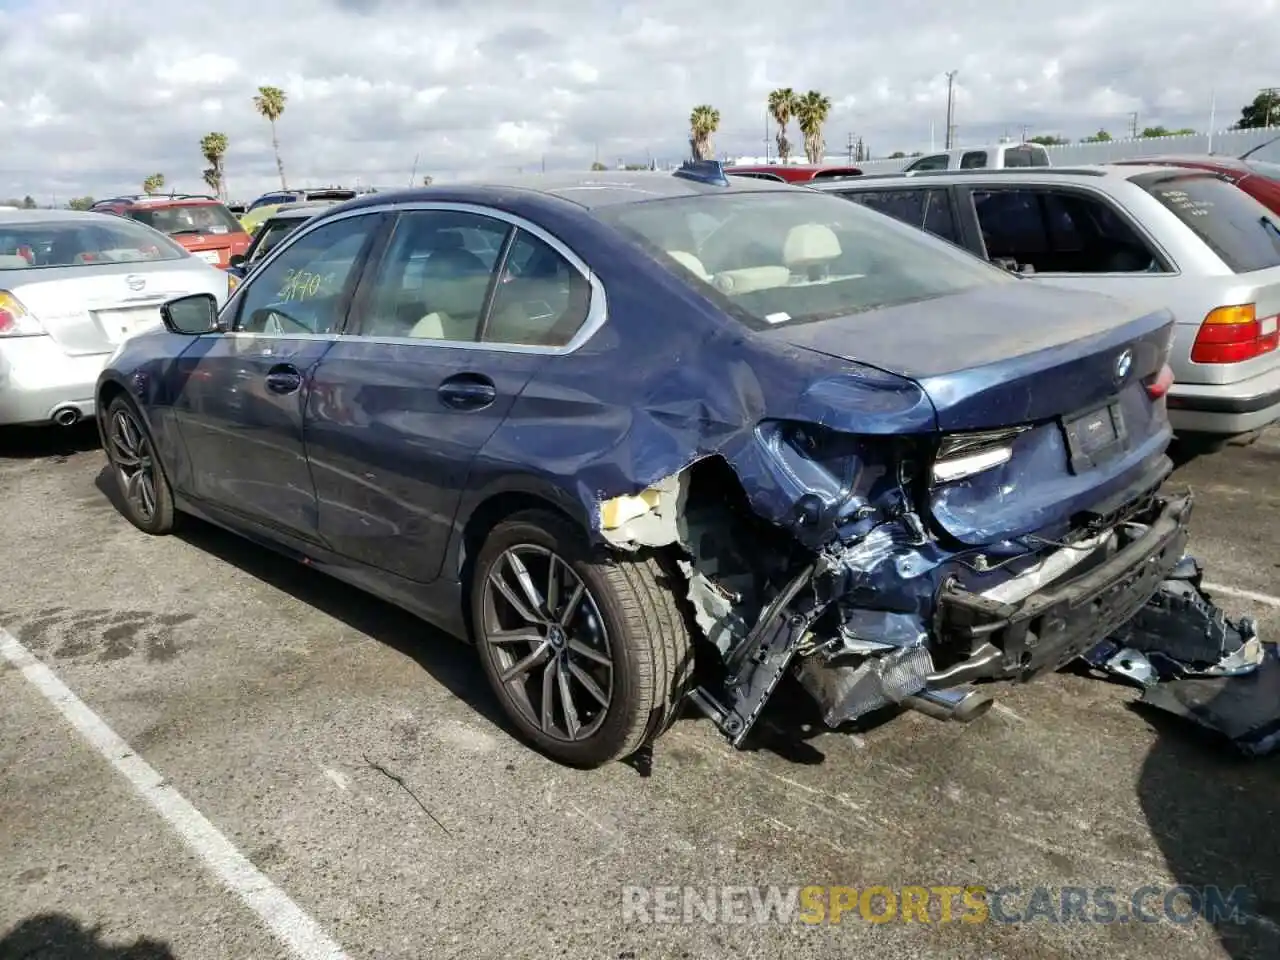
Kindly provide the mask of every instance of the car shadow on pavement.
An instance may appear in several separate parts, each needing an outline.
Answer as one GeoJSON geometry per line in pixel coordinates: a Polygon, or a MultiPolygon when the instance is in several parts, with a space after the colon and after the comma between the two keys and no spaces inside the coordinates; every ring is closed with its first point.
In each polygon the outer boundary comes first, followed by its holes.
{"type": "MultiPolygon", "coordinates": [[[[1235,960],[1270,960],[1280,956],[1280,755],[1248,759],[1222,738],[1181,718],[1134,706],[1158,733],[1157,741],[1144,761],[1137,782],[1138,797],[1153,838],[1163,854],[1175,884],[1193,888],[1200,894],[1226,955],[1235,960]],[[1242,909],[1233,917],[1230,910],[1214,910],[1215,892],[1228,899],[1236,888],[1243,888],[1242,909]]],[[[1161,910],[1157,894],[1148,901],[1152,913],[1161,910]]]]}
{"type": "MultiPolygon", "coordinates": [[[[410,613],[332,577],[291,560],[282,560],[280,555],[245,538],[193,517],[185,516],[174,535],[199,550],[229,564],[414,660],[454,695],[504,731],[516,735],[489,688],[476,655],[470,647],[410,613]]],[[[96,484],[120,511],[120,494],[108,471],[102,470],[96,484]]]]}
{"type": "Polygon", "coordinates": [[[46,913],[28,917],[0,936],[0,960],[89,960],[177,960],[176,956],[165,942],[145,937],[123,945],[111,945],[101,938],[97,928],[88,928],[72,917],[58,913],[46,913]]]}
{"type": "Polygon", "coordinates": [[[0,459],[37,459],[65,457],[99,448],[100,440],[94,421],[90,419],[70,427],[0,427],[0,459]]]}

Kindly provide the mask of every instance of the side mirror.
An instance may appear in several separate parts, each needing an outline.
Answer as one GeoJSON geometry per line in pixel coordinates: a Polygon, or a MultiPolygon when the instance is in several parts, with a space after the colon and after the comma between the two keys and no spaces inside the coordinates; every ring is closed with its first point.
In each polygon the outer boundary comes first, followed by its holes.
{"type": "Polygon", "coordinates": [[[232,254],[229,259],[229,266],[234,267],[242,265],[246,262],[246,256],[243,254],[232,254]]]}
{"type": "Polygon", "coordinates": [[[200,293],[177,298],[166,303],[161,308],[161,318],[166,329],[173,333],[189,336],[197,336],[218,331],[218,310],[216,298],[212,294],[200,293]]]}

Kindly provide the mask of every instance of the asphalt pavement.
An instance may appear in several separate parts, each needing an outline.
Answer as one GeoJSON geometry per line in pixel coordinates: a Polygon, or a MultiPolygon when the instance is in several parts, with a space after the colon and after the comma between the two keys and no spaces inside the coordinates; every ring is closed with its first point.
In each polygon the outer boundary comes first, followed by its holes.
{"type": "MultiPolygon", "coordinates": [[[[1070,672],[1006,691],[993,711],[968,726],[907,713],[853,734],[825,732],[799,698],[784,691],[769,709],[753,749],[734,752],[704,719],[684,719],[656,745],[651,762],[578,773],[547,761],[511,737],[470,650],[381,602],[199,522],[170,538],[148,538],[124,521],[105,492],[104,458],[89,431],[0,435],[0,627],[31,660],[0,659],[0,957],[153,958],[638,958],[669,957],[1209,958],[1280,957],[1280,758],[1248,761],[1181,721],[1134,708],[1137,690],[1070,672]],[[1019,922],[869,920],[888,900],[846,912],[839,923],[751,922],[753,898],[766,886],[837,885],[846,903],[879,885],[901,906],[903,886],[1006,889],[1005,917],[1025,915],[1037,897],[1052,908],[1019,922]],[[1248,887],[1247,907],[1217,923],[1161,914],[1166,890],[1248,887]],[[1062,888],[1114,888],[1123,922],[1062,922],[1062,888]],[[1143,889],[1155,919],[1130,917],[1124,908],[1143,889]],[[739,908],[705,911],[708,893],[749,904],[739,908]],[[701,909],[670,909],[687,888],[701,909]]],[[[1240,594],[1220,597],[1229,613],[1254,615],[1267,639],[1279,634],[1280,585],[1280,434],[1185,465],[1173,479],[1197,491],[1192,546],[1212,581],[1240,594]]]]}

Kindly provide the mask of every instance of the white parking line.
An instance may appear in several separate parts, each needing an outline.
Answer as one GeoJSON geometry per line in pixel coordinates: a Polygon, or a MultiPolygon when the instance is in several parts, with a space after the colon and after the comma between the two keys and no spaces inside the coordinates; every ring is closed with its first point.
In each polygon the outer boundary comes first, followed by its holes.
{"type": "Polygon", "coordinates": [[[1218,593],[1228,596],[1252,601],[1264,605],[1280,608],[1280,597],[1208,582],[1203,582],[1202,587],[1211,593],[1218,593]]]}
{"type": "Polygon", "coordinates": [[[319,925],[263,874],[193,806],[45,666],[14,636],[0,627],[0,652],[118,772],[122,774],[225,886],[262,920],[273,935],[299,960],[348,960],[346,953],[326,935],[319,925]]]}

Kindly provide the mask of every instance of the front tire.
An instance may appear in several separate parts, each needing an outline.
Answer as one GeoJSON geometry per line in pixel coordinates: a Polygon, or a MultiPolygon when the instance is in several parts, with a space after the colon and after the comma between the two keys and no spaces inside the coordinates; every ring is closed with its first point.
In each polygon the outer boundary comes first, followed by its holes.
{"type": "Polygon", "coordinates": [[[471,594],[472,622],[483,668],[501,704],[523,738],[556,761],[577,767],[593,767],[630,755],[659,735],[672,720],[693,670],[692,643],[673,588],[656,558],[618,559],[593,551],[577,525],[549,511],[526,511],[495,526],[476,558],[471,594]]]}
{"type": "Polygon", "coordinates": [[[104,432],[106,453],[122,499],[122,511],[128,520],[142,531],[154,535],[168,534],[174,528],[175,512],[172,492],[159,459],[151,436],[136,407],[125,396],[117,396],[108,406],[104,432]]]}

